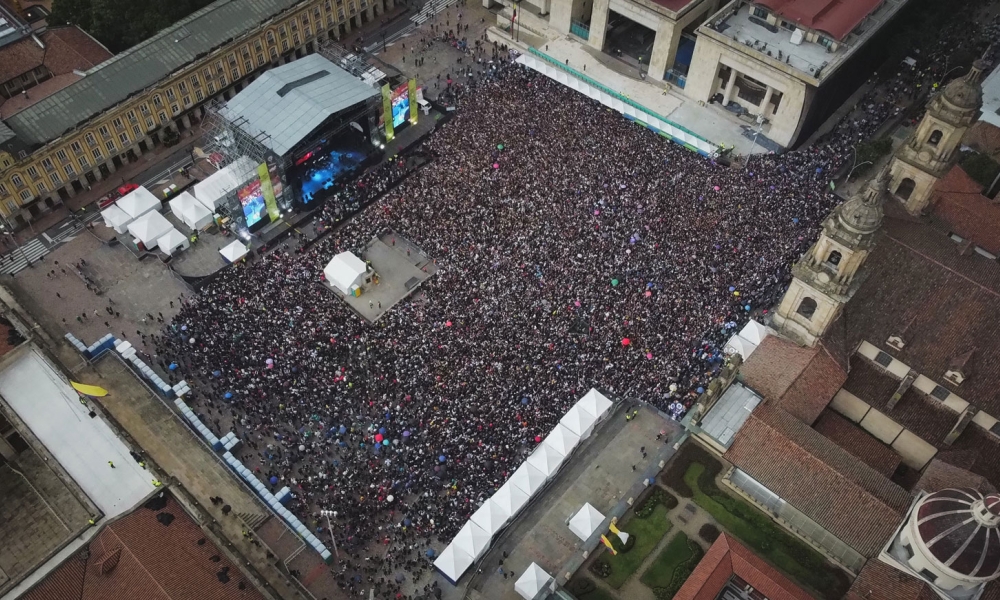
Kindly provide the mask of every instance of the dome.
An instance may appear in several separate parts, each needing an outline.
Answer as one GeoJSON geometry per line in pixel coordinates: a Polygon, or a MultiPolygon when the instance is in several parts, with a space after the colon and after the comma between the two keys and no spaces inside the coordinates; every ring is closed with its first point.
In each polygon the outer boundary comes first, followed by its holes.
{"type": "Polygon", "coordinates": [[[1000,572],[1000,495],[995,494],[984,495],[973,489],[947,489],[925,496],[915,509],[916,531],[922,544],[941,567],[956,574],[965,580],[984,581],[996,578],[1000,572]]]}
{"type": "Polygon", "coordinates": [[[977,59],[973,64],[968,74],[964,77],[954,80],[945,87],[943,95],[945,100],[952,105],[960,109],[979,109],[982,104],[982,90],[979,80],[986,67],[983,61],[977,59]]]}
{"type": "Polygon", "coordinates": [[[872,233],[878,230],[883,219],[882,196],[883,191],[887,189],[887,170],[885,168],[861,190],[855,194],[839,208],[839,219],[842,225],[853,231],[865,234],[872,233]]]}

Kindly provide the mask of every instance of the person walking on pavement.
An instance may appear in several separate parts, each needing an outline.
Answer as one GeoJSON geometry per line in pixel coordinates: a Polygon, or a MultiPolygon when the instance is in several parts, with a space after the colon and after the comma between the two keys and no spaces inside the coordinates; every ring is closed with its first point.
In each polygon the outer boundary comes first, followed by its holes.
{"type": "Polygon", "coordinates": [[[116,468],[113,462],[109,460],[108,462],[109,466],[113,469],[116,468]]]}

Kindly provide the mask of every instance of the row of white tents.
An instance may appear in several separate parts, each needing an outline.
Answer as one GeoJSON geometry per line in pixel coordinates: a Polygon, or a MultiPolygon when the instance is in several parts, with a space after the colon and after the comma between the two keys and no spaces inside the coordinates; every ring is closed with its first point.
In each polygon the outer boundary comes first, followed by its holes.
{"type": "Polygon", "coordinates": [[[138,187],[101,212],[105,225],[112,228],[119,234],[127,233],[148,250],[154,250],[158,248],[168,255],[178,249],[186,249],[190,244],[187,236],[179,231],[159,212],[162,206],[158,198],[143,187],[138,187]]]}
{"type": "Polygon", "coordinates": [[[440,554],[434,562],[435,567],[453,583],[457,581],[467,569],[487,551],[494,535],[503,529],[529,501],[532,496],[557,474],[559,468],[579,443],[591,435],[595,427],[611,409],[612,403],[608,398],[591,388],[562,418],[557,425],[492,497],[482,504],[451,542],[440,554]]]}
{"type": "Polygon", "coordinates": [[[729,339],[724,347],[724,352],[728,354],[740,354],[744,361],[751,355],[769,334],[766,327],[752,318],[740,331],[729,339]]]}

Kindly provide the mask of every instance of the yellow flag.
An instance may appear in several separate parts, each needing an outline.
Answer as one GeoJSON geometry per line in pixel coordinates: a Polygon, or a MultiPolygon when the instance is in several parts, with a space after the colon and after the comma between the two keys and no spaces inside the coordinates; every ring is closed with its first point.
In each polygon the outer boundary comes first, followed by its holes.
{"type": "Polygon", "coordinates": [[[84,384],[73,381],[70,381],[71,385],[80,393],[91,397],[102,397],[106,396],[110,393],[102,387],[84,384]]]}
{"type": "Polygon", "coordinates": [[[610,531],[616,535],[620,535],[620,532],[614,523],[611,523],[609,526],[610,531]]]}
{"type": "Polygon", "coordinates": [[[611,551],[613,555],[617,555],[617,552],[613,547],[611,543],[606,537],[605,535],[602,535],[601,538],[602,543],[611,551]]]}

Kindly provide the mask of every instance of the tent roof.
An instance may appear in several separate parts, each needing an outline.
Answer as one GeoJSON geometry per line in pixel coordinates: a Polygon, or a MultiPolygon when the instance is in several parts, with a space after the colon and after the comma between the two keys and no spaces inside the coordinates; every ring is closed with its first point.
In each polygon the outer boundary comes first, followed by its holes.
{"type": "Polygon", "coordinates": [[[144,187],[140,186],[117,201],[116,205],[132,218],[136,218],[152,210],[159,208],[161,204],[158,198],[155,196],[144,187]]]}
{"type": "Polygon", "coordinates": [[[113,204],[101,211],[102,217],[112,224],[113,228],[127,223],[133,219],[123,210],[115,204],[113,204]]]}
{"type": "Polygon", "coordinates": [[[530,495],[524,490],[513,484],[512,480],[508,480],[505,484],[501,486],[491,499],[495,503],[503,510],[513,516],[530,500],[530,495]]]}
{"type": "Polygon", "coordinates": [[[758,346],[740,335],[736,334],[729,339],[724,349],[728,353],[739,353],[745,361],[748,357],[756,350],[758,346]]]}
{"type": "Polygon", "coordinates": [[[560,452],[551,445],[543,441],[527,459],[527,464],[533,466],[543,473],[547,478],[555,473],[560,465],[565,459],[565,455],[560,452]]]}
{"type": "Polygon", "coordinates": [[[252,159],[247,156],[241,156],[228,165],[217,171],[194,186],[193,191],[194,196],[198,201],[211,210],[215,209],[223,198],[256,176],[256,170],[257,166],[252,159]]]}
{"type": "Polygon", "coordinates": [[[353,285],[358,276],[366,272],[366,263],[350,252],[342,252],[332,258],[324,269],[324,274],[329,282],[344,290],[353,285]]]}
{"type": "Polygon", "coordinates": [[[550,575],[535,563],[533,561],[525,570],[519,579],[515,583],[515,591],[527,600],[533,600],[541,590],[545,588],[552,579],[550,575]]]}
{"type": "Polygon", "coordinates": [[[258,138],[277,155],[284,155],[330,117],[365,100],[379,96],[379,91],[318,54],[312,54],[291,63],[267,70],[231,100],[220,112],[225,118],[233,122],[251,138],[258,138]]]}
{"type": "Polygon", "coordinates": [[[470,522],[480,527],[492,536],[502,528],[513,514],[492,499],[492,498],[484,502],[480,508],[476,510],[470,518],[470,522]]]}
{"type": "Polygon", "coordinates": [[[235,262],[247,254],[247,248],[238,240],[236,240],[221,249],[220,252],[225,258],[231,262],[235,262]]]}
{"type": "Polygon", "coordinates": [[[509,479],[509,483],[529,495],[529,496],[539,489],[547,479],[547,475],[536,467],[526,462],[517,469],[509,479]]]}
{"type": "Polygon", "coordinates": [[[150,211],[135,221],[128,225],[128,232],[140,240],[144,245],[148,245],[164,235],[173,228],[169,221],[158,212],[150,211]]]}
{"type": "Polygon", "coordinates": [[[751,319],[741,330],[739,333],[740,336],[755,345],[759,345],[763,340],[763,339],[769,335],[765,326],[755,320],[751,319]]]}
{"type": "Polygon", "coordinates": [[[565,426],[559,423],[545,439],[543,445],[548,445],[564,456],[568,456],[580,441],[580,436],[572,432],[565,426]]]}
{"type": "Polygon", "coordinates": [[[488,549],[492,534],[473,522],[468,521],[459,531],[452,541],[452,545],[460,549],[474,558],[477,558],[488,549]]]}
{"type": "Polygon", "coordinates": [[[578,403],[575,405],[560,419],[559,423],[565,427],[574,434],[581,437],[597,420],[596,416],[590,413],[578,403]]]}
{"type": "Polygon", "coordinates": [[[175,228],[172,228],[165,234],[157,239],[157,246],[162,250],[167,251],[187,241],[187,237],[175,228]]]}
{"type": "Polygon", "coordinates": [[[577,404],[596,417],[599,418],[614,404],[602,394],[594,389],[592,389],[579,400],[577,404]]]}
{"type": "Polygon", "coordinates": [[[196,221],[206,216],[210,216],[212,212],[196,199],[193,195],[186,191],[184,191],[169,202],[171,211],[175,214],[188,217],[191,221],[196,221]]]}
{"type": "Polygon", "coordinates": [[[434,566],[449,578],[452,582],[456,582],[474,561],[473,557],[456,546],[454,542],[444,549],[434,561],[434,566]]]}
{"type": "Polygon", "coordinates": [[[588,540],[593,533],[598,529],[605,518],[600,512],[588,503],[585,503],[581,509],[570,519],[569,526],[571,531],[584,541],[588,540]]]}

